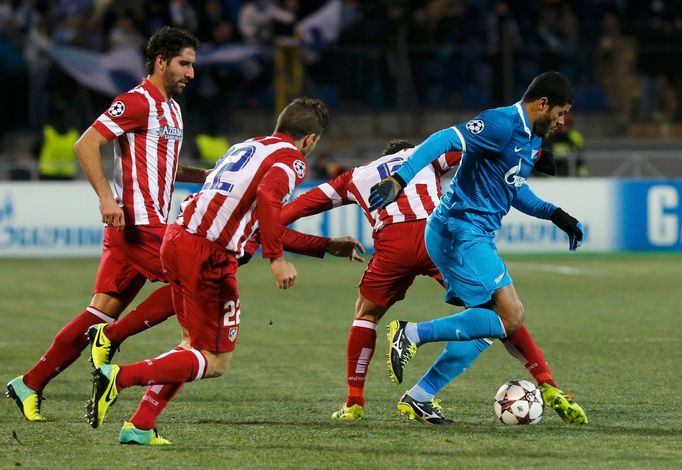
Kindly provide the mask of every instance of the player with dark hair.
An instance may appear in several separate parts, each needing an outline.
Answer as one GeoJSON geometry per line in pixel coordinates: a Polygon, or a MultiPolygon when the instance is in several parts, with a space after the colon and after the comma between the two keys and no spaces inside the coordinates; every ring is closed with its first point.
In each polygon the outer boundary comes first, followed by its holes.
{"type": "MultiPolygon", "coordinates": [[[[359,292],[355,307],[354,319],[348,334],[346,362],[347,368],[346,380],[348,395],[341,408],[332,414],[333,419],[347,421],[363,419],[365,410],[364,388],[366,377],[375,349],[377,324],[392,305],[401,300],[417,275],[428,275],[445,286],[442,277],[426,252],[423,236],[428,215],[436,208],[440,195],[440,177],[459,163],[461,156],[459,152],[446,153],[420,171],[395,201],[379,211],[370,211],[368,202],[369,188],[404,163],[414,151],[414,146],[406,140],[394,139],[387,144],[381,158],[346,172],[330,181],[308,191],[284,206],[282,213],[282,223],[287,225],[300,218],[320,213],[342,205],[358,203],[372,227],[375,251],[359,284],[359,292]]],[[[556,386],[545,358],[524,326],[504,341],[505,348],[524,365],[540,385],[556,386]]],[[[437,412],[414,416],[425,423],[438,424],[447,423],[437,403],[429,403],[422,408],[428,410],[432,408],[437,412]]],[[[448,368],[449,355],[445,353],[434,366],[434,371],[448,368]]]]}
{"type": "MultiPolygon", "coordinates": [[[[514,105],[485,111],[472,120],[434,133],[419,146],[403,165],[372,188],[369,198],[371,210],[383,208],[394,201],[422,169],[445,152],[462,151],[462,161],[447,193],[442,198],[427,223],[424,238],[429,255],[443,276],[446,286],[446,302],[467,307],[463,312],[431,321],[415,323],[394,321],[389,324],[389,369],[394,383],[401,383],[405,366],[423,343],[449,341],[438,363],[449,365],[436,371],[433,367],[422,380],[402,397],[398,406],[403,413],[415,418],[437,411],[433,406],[435,394],[446,384],[465,370],[489,345],[488,338],[508,338],[523,326],[524,310],[505,265],[497,253],[493,238],[503,219],[512,206],[529,215],[550,220],[567,233],[571,252],[579,247],[583,237],[582,227],[577,220],[558,207],[537,198],[526,183],[540,150],[542,139],[560,124],[571,107],[573,92],[567,79],[558,72],[545,72],[534,79],[521,100],[514,105]]],[[[540,386],[545,403],[554,407],[567,422],[587,423],[586,415],[570,396],[546,383],[540,386]]]]}
{"type": "MultiPolygon", "coordinates": [[[[93,393],[87,408],[88,422],[95,428],[101,424],[109,407],[123,389],[136,385],[155,384],[148,388],[134,416],[123,427],[119,435],[119,442],[149,445],[168,444],[167,440],[159,437],[154,428],[157,417],[186,382],[224,375],[229,366],[238,336],[241,311],[236,278],[239,257],[254,233],[259,232],[263,257],[270,259],[270,268],[278,288],[287,289],[293,286],[297,276],[296,268],[282,256],[285,245],[299,253],[321,256],[328,247],[329,239],[294,232],[280,223],[281,204],[308,173],[305,156],[312,152],[328,124],[327,108],[319,99],[299,98],[290,103],[280,114],[273,135],[254,138],[232,146],[207,177],[201,191],[188,197],[181,205],[181,215],[176,223],[168,227],[161,250],[162,262],[170,283],[178,321],[182,330],[182,340],[178,347],[158,357],[127,365],[103,365],[93,371],[93,393]]],[[[346,243],[347,255],[360,246],[356,239],[346,243]]]]}
{"type": "MultiPolygon", "coordinates": [[[[82,134],[75,147],[82,169],[98,196],[101,221],[105,224],[102,256],[94,284],[94,295],[87,308],[58,332],[46,353],[30,370],[7,384],[7,396],[14,399],[22,413],[30,421],[45,421],[40,410],[43,390],[50,381],[78,358],[89,342],[85,334],[91,325],[103,322],[112,322],[123,312],[147,281],[165,281],[160,258],[161,243],[165,230],[175,181],[202,182],[208,174],[206,170],[187,167],[178,161],[183,135],[183,121],[180,107],[173,97],[183,92],[188,81],[194,78],[194,66],[198,41],[189,33],[178,28],[164,27],[150,38],[147,49],[148,77],[137,87],[116,97],[109,108],[82,134]],[[114,194],[104,173],[100,147],[114,140],[114,194]]],[[[164,320],[174,313],[170,286],[163,286],[154,292],[107,334],[116,342],[164,320]]]]}

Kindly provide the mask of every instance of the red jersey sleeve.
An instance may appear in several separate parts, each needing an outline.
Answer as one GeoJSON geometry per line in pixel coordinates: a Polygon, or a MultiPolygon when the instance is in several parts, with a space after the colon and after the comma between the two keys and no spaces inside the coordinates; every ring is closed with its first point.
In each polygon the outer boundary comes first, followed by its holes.
{"type": "MultiPolygon", "coordinates": [[[[284,250],[303,255],[322,258],[325,254],[330,240],[330,238],[301,233],[284,227],[282,242],[284,250]]],[[[260,233],[257,231],[244,246],[244,253],[251,258],[260,245],[260,233]]]]}
{"type": "Polygon", "coordinates": [[[283,245],[285,250],[291,252],[303,255],[321,258],[325,255],[330,239],[326,237],[322,237],[298,232],[285,227],[283,233],[283,245]]]}
{"type": "Polygon", "coordinates": [[[136,129],[146,129],[148,125],[149,109],[149,104],[147,100],[141,93],[133,92],[128,92],[116,97],[108,109],[97,118],[92,125],[100,134],[110,141],[126,132],[136,129]]]}
{"type": "Polygon", "coordinates": [[[256,214],[259,226],[263,258],[275,258],[283,255],[283,240],[285,228],[281,222],[281,215],[282,203],[291,193],[296,185],[300,184],[307,172],[307,166],[301,154],[297,152],[281,156],[272,166],[262,178],[257,188],[256,197],[256,214]]]}
{"type": "Polygon", "coordinates": [[[282,223],[287,226],[297,219],[317,214],[338,206],[355,202],[348,197],[348,185],[352,180],[352,171],[347,171],[327,183],[324,183],[301,195],[283,207],[282,212],[282,223]]]}
{"type": "Polygon", "coordinates": [[[448,172],[452,168],[459,165],[462,156],[462,152],[448,152],[443,154],[437,159],[432,162],[437,174],[442,175],[448,172]]]}

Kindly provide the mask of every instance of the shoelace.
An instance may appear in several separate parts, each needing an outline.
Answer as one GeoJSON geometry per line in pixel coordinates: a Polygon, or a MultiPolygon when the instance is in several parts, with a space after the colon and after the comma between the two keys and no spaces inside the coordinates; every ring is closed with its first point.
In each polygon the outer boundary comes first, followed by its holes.
{"type": "Polygon", "coordinates": [[[432,405],[434,409],[440,413],[442,416],[442,408],[440,404],[441,402],[441,400],[435,399],[432,400],[432,405]]]}

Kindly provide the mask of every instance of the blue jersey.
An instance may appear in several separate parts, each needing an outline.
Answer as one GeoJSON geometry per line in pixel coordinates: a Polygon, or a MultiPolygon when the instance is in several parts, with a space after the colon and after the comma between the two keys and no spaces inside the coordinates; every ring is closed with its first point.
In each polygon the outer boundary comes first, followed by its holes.
{"type": "Polygon", "coordinates": [[[513,204],[522,210],[529,205],[524,203],[523,197],[535,197],[532,215],[547,219],[556,207],[541,201],[527,188],[516,198],[533,168],[542,140],[539,136],[533,134],[529,126],[529,121],[522,103],[518,102],[511,106],[487,110],[469,121],[435,133],[420,145],[397,173],[406,183],[422,168],[445,151],[462,150],[462,160],[447,192],[430,218],[431,222],[439,223],[459,239],[469,239],[483,236],[491,238],[500,227],[502,219],[513,204]]]}

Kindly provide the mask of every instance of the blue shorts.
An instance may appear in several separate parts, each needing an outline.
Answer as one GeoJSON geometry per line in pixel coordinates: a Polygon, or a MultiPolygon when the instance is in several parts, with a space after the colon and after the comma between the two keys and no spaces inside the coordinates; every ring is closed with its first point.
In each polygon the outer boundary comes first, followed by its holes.
{"type": "Polygon", "coordinates": [[[438,268],[444,279],[446,286],[446,302],[456,305],[464,305],[468,307],[478,306],[488,302],[496,290],[513,283],[504,263],[497,253],[495,245],[492,239],[482,237],[471,240],[455,240],[443,236],[428,223],[425,232],[425,242],[428,253],[434,263],[438,268]]]}

